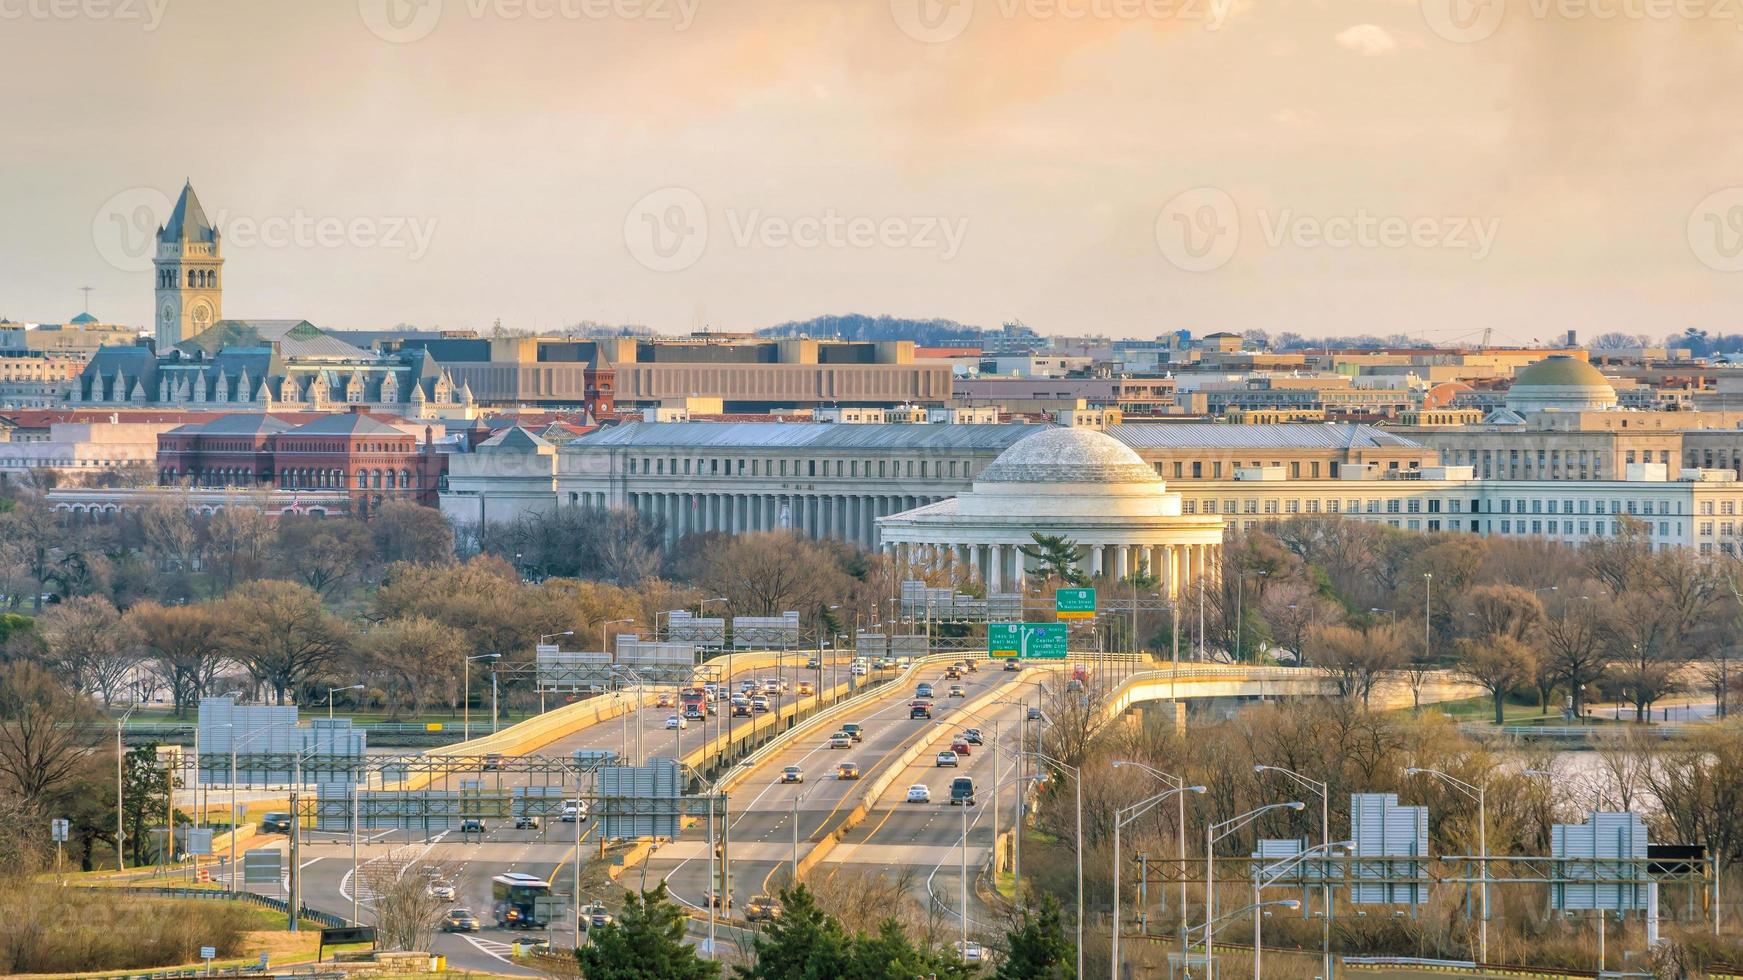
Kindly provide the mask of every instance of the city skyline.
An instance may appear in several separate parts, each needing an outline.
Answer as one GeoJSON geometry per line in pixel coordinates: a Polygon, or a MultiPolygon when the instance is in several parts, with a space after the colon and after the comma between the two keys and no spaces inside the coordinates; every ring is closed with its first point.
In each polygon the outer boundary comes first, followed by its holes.
{"type": "Polygon", "coordinates": [[[1741,71],[1727,60],[1738,26],[1715,9],[1700,17],[1596,16],[1568,4],[1488,5],[1475,20],[1447,19],[1462,2],[1049,4],[1019,0],[928,6],[903,1],[794,11],[769,4],[424,2],[374,1],[269,15],[198,0],[18,6],[0,48],[22,76],[55,81],[18,109],[19,149],[5,160],[0,315],[48,321],[72,314],[85,285],[102,320],[151,325],[149,234],[190,179],[224,235],[235,316],[304,318],[331,328],[445,327],[550,330],[583,320],[649,326],[662,332],[751,329],[835,312],[949,319],[986,327],[1018,319],[1046,333],[1149,337],[1172,329],[1407,335],[1429,342],[1471,341],[1487,327],[1507,343],[1616,331],[1661,336],[1692,326],[1724,331],[1743,265],[1743,161],[1710,94],[1741,71]]]}

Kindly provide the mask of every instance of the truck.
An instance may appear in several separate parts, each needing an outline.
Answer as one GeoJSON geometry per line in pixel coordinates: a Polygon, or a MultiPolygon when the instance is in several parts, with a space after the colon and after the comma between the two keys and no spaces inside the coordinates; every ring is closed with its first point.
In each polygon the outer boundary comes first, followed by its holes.
{"type": "Polygon", "coordinates": [[[708,702],[706,692],[703,688],[685,688],[680,695],[683,716],[692,719],[701,719],[706,717],[708,713],[708,702]]]}
{"type": "Polygon", "coordinates": [[[1090,671],[1089,665],[1085,663],[1077,663],[1073,665],[1072,675],[1072,679],[1082,684],[1086,684],[1088,682],[1090,671]]]}

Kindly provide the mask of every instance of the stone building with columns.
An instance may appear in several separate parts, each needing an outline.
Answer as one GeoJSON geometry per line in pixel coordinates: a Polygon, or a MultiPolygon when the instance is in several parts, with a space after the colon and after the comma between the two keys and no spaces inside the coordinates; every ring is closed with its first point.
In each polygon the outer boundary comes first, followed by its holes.
{"type": "Polygon", "coordinates": [[[1023,590],[1031,563],[1021,550],[1038,533],[1063,536],[1078,545],[1081,570],[1092,576],[1122,578],[1140,569],[1157,577],[1166,598],[1183,596],[1191,584],[1218,567],[1225,521],[1218,514],[1183,514],[1181,494],[1170,491],[1155,469],[1124,443],[1091,428],[1048,429],[1018,441],[977,474],[967,492],[877,520],[881,548],[907,568],[950,564],[966,568],[992,592],[1023,590]]]}

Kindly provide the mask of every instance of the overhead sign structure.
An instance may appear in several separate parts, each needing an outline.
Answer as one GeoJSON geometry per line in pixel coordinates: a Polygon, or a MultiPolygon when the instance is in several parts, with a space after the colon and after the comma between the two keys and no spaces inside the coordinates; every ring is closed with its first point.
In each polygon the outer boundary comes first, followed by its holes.
{"type": "Polygon", "coordinates": [[[1071,588],[1056,590],[1056,614],[1058,619],[1093,619],[1096,614],[1096,590],[1092,588],[1071,588]]]}
{"type": "Polygon", "coordinates": [[[993,658],[1063,660],[1068,656],[1067,627],[1063,624],[993,623],[988,625],[988,655],[993,658]]]}

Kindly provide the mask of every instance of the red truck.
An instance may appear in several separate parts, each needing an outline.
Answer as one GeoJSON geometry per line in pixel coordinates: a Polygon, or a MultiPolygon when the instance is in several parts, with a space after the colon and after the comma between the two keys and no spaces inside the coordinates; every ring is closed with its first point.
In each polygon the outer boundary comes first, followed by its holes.
{"type": "Polygon", "coordinates": [[[705,689],[697,687],[683,690],[680,696],[682,713],[686,718],[695,719],[706,718],[708,711],[705,689]]]}

